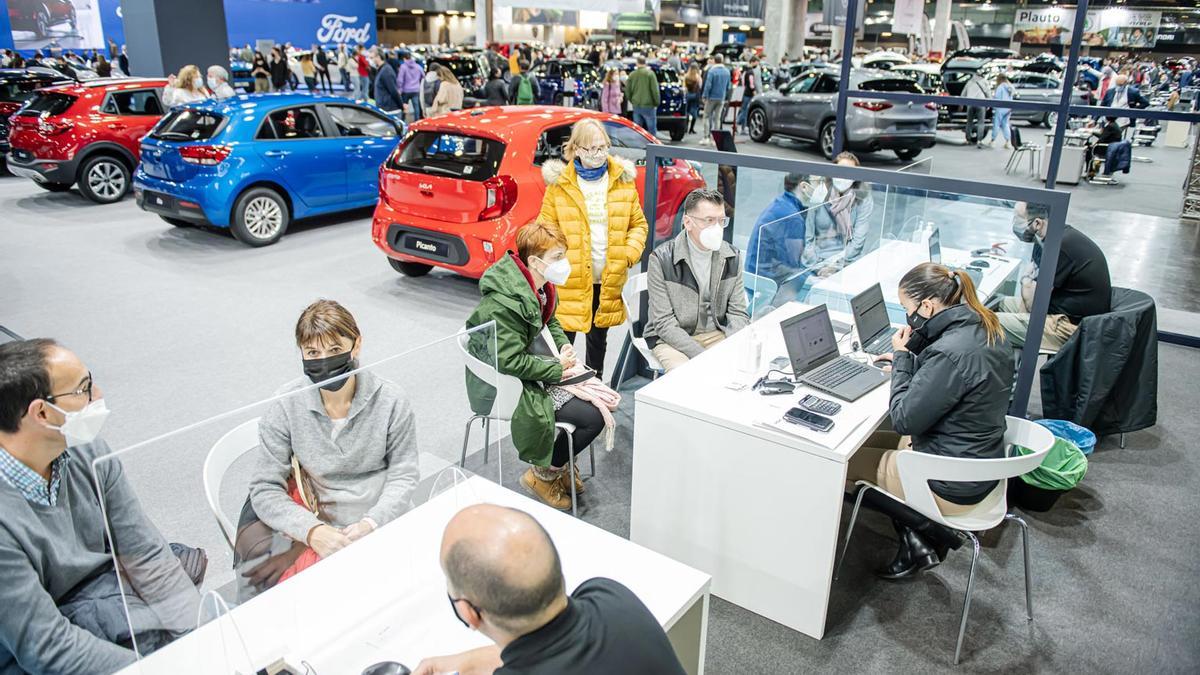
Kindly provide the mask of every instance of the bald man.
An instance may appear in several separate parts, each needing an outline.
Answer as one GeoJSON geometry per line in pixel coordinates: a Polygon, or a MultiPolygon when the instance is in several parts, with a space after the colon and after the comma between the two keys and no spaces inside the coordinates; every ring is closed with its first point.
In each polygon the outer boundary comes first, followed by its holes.
{"type": "Polygon", "coordinates": [[[596,578],[583,582],[570,597],[566,596],[559,555],[547,532],[529,514],[510,508],[484,504],[464,508],[449,522],[443,536],[440,557],[452,609],[461,623],[488,636],[496,645],[454,655],[426,659],[419,664],[413,675],[435,675],[441,673],[516,675],[610,675],[615,672],[630,675],[683,675],[684,671],[661,627],[651,613],[629,589],[610,579],[596,578]]]}

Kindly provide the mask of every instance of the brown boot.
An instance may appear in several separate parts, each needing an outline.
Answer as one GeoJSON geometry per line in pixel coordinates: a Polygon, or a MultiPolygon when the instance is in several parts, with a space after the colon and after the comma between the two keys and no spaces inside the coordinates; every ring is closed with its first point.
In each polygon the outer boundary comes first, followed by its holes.
{"type": "Polygon", "coordinates": [[[531,467],[521,478],[522,485],[546,504],[558,510],[567,511],[571,509],[571,500],[569,494],[564,494],[560,480],[545,481],[538,477],[531,467]]]}
{"type": "MultiPolygon", "coordinates": [[[[576,494],[582,494],[585,490],[584,483],[581,478],[578,466],[576,466],[574,470],[575,490],[576,494]]],[[[565,469],[560,476],[559,479],[562,491],[569,497],[571,488],[569,483],[567,481],[567,472],[565,469]]]]}

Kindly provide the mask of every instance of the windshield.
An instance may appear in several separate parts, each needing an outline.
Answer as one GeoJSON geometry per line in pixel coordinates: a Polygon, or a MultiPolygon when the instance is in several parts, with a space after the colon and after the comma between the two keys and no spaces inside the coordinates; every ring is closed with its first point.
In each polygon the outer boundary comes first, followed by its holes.
{"type": "Polygon", "coordinates": [[[212,112],[196,110],[188,108],[182,108],[170,112],[155,128],[150,135],[151,138],[162,140],[186,140],[191,141],[208,140],[214,137],[224,118],[220,115],[212,112]]]}
{"type": "Polygon", "coordinates": [[[419,173],[452,177],[476,181],[483,181],[495,175],[504,153],[505,144],[494,140],[465,135],[432,131],[420,131],[413,135],[389,164],[389,168],[419,173]]]}
{"type": "Polygon", "coordinates": [[[674,69],[666,68],[660,68],[655,71],[659,84],[678,84],[680,81],[678,74],[674,69]]]}

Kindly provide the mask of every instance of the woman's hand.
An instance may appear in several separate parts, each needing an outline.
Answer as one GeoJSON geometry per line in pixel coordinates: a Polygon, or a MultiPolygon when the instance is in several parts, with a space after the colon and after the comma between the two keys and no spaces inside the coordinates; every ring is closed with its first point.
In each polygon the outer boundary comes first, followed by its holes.
{"type": "Polygon", "coordinates": [[[276,585],[284,572],[298,559],[305,549],[303,544],[296,542],[286,551],[277,555],[269,557],[261,563],[243,574],[244,578],[257,590],[261,592],[276,585]]]}
{"type": "Polygon", "coordinates": [[[342,533],[352,542],[356,541],[373,532],[376,528],[375,523],[365,518],[341,530],[342,533]]]}
{"type": "Polygon", "coordinates": [[[906,325],[902,327],[892,335],[892,340],[893,352],[907,352],[907,345],[911,337],[913,332],[911,327],[906,325]]]}
{"type": "Polygon", "coordinates": [[[573,346],[569,343],[562,345],[560,351],[560,355],[566,355],[573,359],[577,360],[578,356],[576,351],[573,346]]]}
{"type": "Polygon", "coordinates": [[[577,359],[572,348],[570,355],[564,351],[560,351],[558,359],[564,372],[572,368],[576,365],[577,359]]]}
{"type": "Polygon", "coordinates": [[[323,524],[315,527],[308,533],[307,544],[323,559],[328,557],[350,545],[353,541],[341,531],[329,525],[323,524]]]}

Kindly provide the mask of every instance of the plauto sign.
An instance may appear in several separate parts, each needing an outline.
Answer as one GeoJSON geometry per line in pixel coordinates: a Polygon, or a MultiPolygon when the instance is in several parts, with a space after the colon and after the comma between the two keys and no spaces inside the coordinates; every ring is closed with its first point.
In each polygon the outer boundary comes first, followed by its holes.
{"type": "Polygon", "coordinates": [[[257,39],[271,39],[278,43],[287,42],[302,48],[314,44],[331,45],[342,44],[372,44],[376,41],[375,0],[323,0],[316,2],[309,0],[224,0],[230,45],[254,44],[257,39]]]}
{"type": "MultiPolygon", "coordinates": [[[[1149,48],[1154,46],[1161,21],[1161,12],[1134,10],[1122,8],[1108,8],[1101,10],[1089,10],[1085,18],[1081,42],[1085,45],[1130,48],[1149,48]]],[[[1076,12],[1072,9],[1053,8],[1017,10],[1014,21],[1014,41],[1029,44],[1068,44],[1071,40],[1076,12]]]]}

